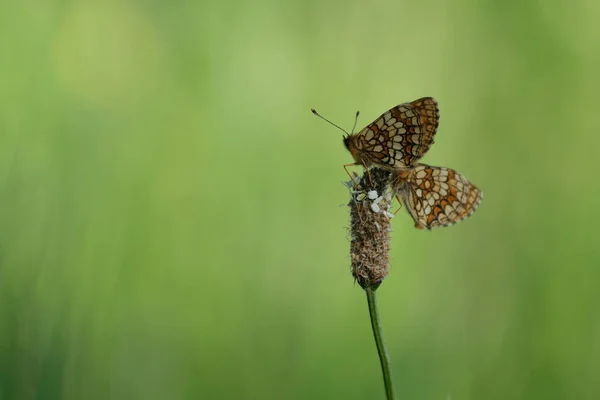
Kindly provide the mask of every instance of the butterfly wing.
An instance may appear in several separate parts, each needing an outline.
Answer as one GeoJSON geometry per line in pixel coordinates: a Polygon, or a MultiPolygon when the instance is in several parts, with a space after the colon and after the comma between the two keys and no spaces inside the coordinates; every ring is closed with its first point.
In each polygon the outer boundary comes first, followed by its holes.
{"type": "Polygon", "coordinates": [[[398,168],[414,166],[418,161],[428,150],[433,143],[439,122],[439,112],[437,103],[432,97],[425,97],[409,103],[403,103],[389,110],[357,134],[362,140],[361,152],[367,155],[372,163],[384,167],[398,168]]]}
{"type": "Polygon", "coordinates": [[[467,180],[464,176],[449,168],[437,167],[420,164],[412,169],[398,174],[394,184],[397,193],[401,198],[407,210],[414,220],[416,228],[431,228],[451,225],[460,221],[471,215],[478,208],[483,196],[481,191],[467,180]]]}

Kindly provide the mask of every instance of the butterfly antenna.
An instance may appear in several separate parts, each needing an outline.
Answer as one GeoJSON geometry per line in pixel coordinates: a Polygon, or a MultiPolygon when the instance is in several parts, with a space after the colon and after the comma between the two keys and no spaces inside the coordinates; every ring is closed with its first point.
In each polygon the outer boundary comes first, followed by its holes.
{"type": "Polygon", "coordinates": [[[319,117],[332,125],[336,127],[342,131],[347,135],[351,135],[348,132],[336,124],[327,119],[318,113],[315,109],[311,109],[312,113],[318,117],[319,117]]]}
{"type": "Polygon", "coordinates": [[[353,127],[351,132],[352,132],[353,135],[355,128],[357,124],[357,122],[359,115],[359,111],[356,112],[355,121],[353,127]]]}

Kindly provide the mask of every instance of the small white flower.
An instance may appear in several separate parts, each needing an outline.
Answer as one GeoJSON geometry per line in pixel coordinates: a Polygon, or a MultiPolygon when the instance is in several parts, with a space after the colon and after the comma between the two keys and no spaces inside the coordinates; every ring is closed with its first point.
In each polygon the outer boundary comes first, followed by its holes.
{"type": "Polygon", "coordinates": [[[380,212],[380,209],[377,203],[373,202],[370,207],[373,212],[378,213],[380,212]]]}
{"type": "Polygon", "coordinates": [[[383,199],[383,196],[379,196],[381,197],[377,197],[374,201],[375,204],[379,204],[383,199]]]}
{"type": "Polygon", "coordinates": [[[367,195],[370,200],[373,200],[377,198],[378,196],[378,194],[376,190],[370,190],[367,195]]]}

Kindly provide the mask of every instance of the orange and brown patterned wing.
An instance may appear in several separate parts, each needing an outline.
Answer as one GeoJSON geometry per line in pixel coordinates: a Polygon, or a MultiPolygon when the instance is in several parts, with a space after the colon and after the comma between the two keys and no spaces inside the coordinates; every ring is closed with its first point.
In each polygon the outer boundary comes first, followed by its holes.
{"type": "Polygon", "coordinates": [[[362,138],[362,152],[368,155],[370,160],[375,164],[384,167],[398,168],[414,166],[427,151],[434,142],[434,138],[439,122],[439,112],[437,103],[432,97],[425,97],[409,103],[403,103],[389,110],[357,134],[362,138]]]}
{"type": "Polygon", "coordinates": [[[403,175],[399,174],[394,184],[398,194],[402,199],[417,228],[431,228],[451,225],[460,221],[471,215],[478,208],[483,196],[482,192],[459,173],[449,168],[435,167],[421,164],[408,171],[403,171],[403,175]]]}

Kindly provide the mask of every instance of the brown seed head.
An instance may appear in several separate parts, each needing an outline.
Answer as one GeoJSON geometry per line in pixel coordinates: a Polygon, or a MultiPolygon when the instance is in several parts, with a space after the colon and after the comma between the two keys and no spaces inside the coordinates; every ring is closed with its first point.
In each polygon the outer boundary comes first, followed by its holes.
{"type": "Polygon", "coordinates": [[[387,275],[389,268],[390,228],[390,218],[394,217],[389,211],[392,201],[392,193],[388,187],[390,172],[379,168],[371,168],[369,173],[365,172],[359,182],[351,181],[348,185],[351,189],[351,198],[349,204],[350,210],[351,254],[351,271],[354,278],[363,289],[369,288],[376,289],[387,275]]]}

